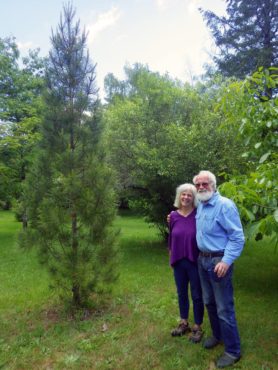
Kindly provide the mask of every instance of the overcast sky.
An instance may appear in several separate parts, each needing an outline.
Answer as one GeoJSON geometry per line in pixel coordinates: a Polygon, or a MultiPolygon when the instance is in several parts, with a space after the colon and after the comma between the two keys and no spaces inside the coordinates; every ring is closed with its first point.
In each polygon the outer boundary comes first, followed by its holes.
{"type": "MultiPolygon", "coordinates": [[[[219,0],[73,0],[72,3],[76,10],[77,20],[79,17],[82,27],[89,31],[88,44],[91,58],[97,65],[97,77],[98,85],[102,91],[104,75],[111,72],[120,79],[124,78],[123,66],[127,63],[131,65],[137,62],[147,64],[152,71],[156,71],[162,74],[168,72],[171,77],[180,79],[182,81],[190,81],[192,75],[199,75],[203,71],[202,67],[209,59],[209,53],[213,52],[213,44],[208,30],[198,10],[199,7],[211,10],[220,15],[225,13],[225,0],[219,0]]],[[[52,28],[55,30],[58,23],[63,4],[68,2],[61,0],[0,0],[0,37],[14,36],[22,53],[28,49],[41,48],[40,56],[46,56],[51,46],[49,40],[52,28]]]]}

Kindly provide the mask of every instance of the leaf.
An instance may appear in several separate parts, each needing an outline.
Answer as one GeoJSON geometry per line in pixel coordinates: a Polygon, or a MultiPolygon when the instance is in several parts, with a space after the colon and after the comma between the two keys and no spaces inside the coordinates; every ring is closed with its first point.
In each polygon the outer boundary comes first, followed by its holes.
{"type": "Polygon", "coordinates": [[[250,221],[254,221],[255,219],[255,218],[254,214],[250,211],[246,209],[245,210],[246,214],[250,220],[250,221]]]}
{"type": "Polygon", "coordinates": [[[278,224],[278,207],[274,212],[274,213],[273,215],[275,220],[278,224]]]}
{"type": "Polygon", "coordinates": [[[258,211],[258,206],[256,205],[254,206],[253,206],[252,210],[253,214],[256,214],[258,211]]]}
{"type": "Polygon", "coordinates": [[[257,142],[254,147],[257,149],[263,144],[261,142],[257,142]]]}
{"type": "Polygon", "coordinates": [[[261,94],[260,99],[264,101],[268,101],[269,99],[269,97],[267,96],[262,95],[261,94]]]}
{"type": "Polygon", "coordinates": [[[265,162],[271,153],[272,152],[268,152],[266,153],[260,158],[259,163],[261,163],[265,162]]]}

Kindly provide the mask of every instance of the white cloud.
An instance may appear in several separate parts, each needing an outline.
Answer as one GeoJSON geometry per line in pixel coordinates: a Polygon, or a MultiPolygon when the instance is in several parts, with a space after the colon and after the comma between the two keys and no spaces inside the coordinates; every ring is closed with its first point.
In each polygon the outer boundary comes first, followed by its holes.
{"type": "Polygon", "coordinates": [[[165,10],[169,4],[169,0],[156,0],[156,3],[159,10],[165,10]]]}
{"type": "Polygon", "coordinates": [[[30,41],[26,42],[22,43],[24,42],[17,41],[17,44],[19,51],[23,53],[28,51],[30,49],[34,48],[34,46],[33,42],[30,41]]]}
{"type": "Polygon", "coordinates": [[[118,20],[120,18],[121,14],[120,10],[117,7],[113,6],[110,10],[104,13],[99,14],[96,21],[92,24],[87,26],[86,29],[89,31],[88,40],[90,44],[94,42],[94,41],[101,32],[109,27],[113,26],[118,20]]]}
{"type": "Polygon", "coordinates": [[[182,0],[155,0],[155,2],[157,6],[160,11],[164,11],[168,9],[174,5],[175,5],[174,3],[178,1],[178,2],[182,0]]]}
{"type": "Polygon", "coordinates": [[[198,8],[200,6],[200,2],[198,0],[196,1],[197,0],[193,0],[189,2],[188,6],[188,10],[189,14],[193,14],[198,8]]]}

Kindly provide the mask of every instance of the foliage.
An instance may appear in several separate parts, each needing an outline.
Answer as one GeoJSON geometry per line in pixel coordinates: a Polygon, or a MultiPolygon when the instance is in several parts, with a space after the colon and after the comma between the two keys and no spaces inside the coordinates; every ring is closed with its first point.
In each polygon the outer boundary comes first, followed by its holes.
{"type": "Polygon", "coordinates": [[[129,199],[129,204],[137,206],[142,210],[148,221],[155,224],[163,235],[167,235],[166,215],[173,207],[173,201],[177,185],[186,182],[191,182],[193,175],[203,168],[209,168],[219,174],[235,170],[241,166],[239,145],[235,138],[235,134],[231,130],[224,133],[220,132],[221,115],[214,111],[217,92],[210,88],[202,90],[200,86],[195,88],[170,79],[168,75],[162,76],[149,70],[147,66],[136,65],[132,68],[126,67],[127,80],[115,82],[115,78],[106,81],[108,87],[109,83],[113,81],[109,94],[115,86],[121,86],[120,90],[116,88],[114,96],[109,95],[110,104],[106,107],[105,118],[107,125],[106,135],[111,154],[111,161],[119,173],[119,181],[122,193],[129,199]]]}
{"type": "Polygon", "coordinates": [[[1,187],[1,193],[0,198],[6,205],[10,205],[13,198],[19,199],[21,192],[21,186],[26,176],[26,173],[31,162],[31,153],[33,148],[39,137],[38,129],[41,119],[42,104],[41,95],[43,87],[43,81],[42,76],[43,72],[44,62],[38,55],[38,50],[28,52],[29,56],[21,59],[17,46],[13,38],[7,38],[5,39],[0,39],[0,120],[1,124],[0,131],[0,145],[1,187]]]}
{"type": "Polygon", "coordinates": [[[278,191],[278,160],[277,149],[278,143],[277,139],[278,119],[278,97],[275,96],[271,99],[261,94],[266,88],[276,88],[278,85],[278,69],[273,67],[271,71],[260,69],[249,78],[242,83],[238,83],[232,84],[227,92],[226,96],[223,96],[221,107],[230,119],[231,123],[234,117],[237,123],[240,118],[239,134],[244,140],[246,149],[242,156],[250,163],[250,172],[243,176],[232,178],[230,183],[224,184],[222,189],[227,194],[235,198],[240,207],[243,218],[249,225],[249,235],[254,237],[258,240],[264,236],[273,236],[277,244],[278,222],[278,211],[277,207],[278,191]]]}
{"type": "Polygon", "coordinates": [[[115,213],[115,194],[113,188],[113,173],[107,165],[103,147],[100,138],[101,127],[100,122],[101,109],[97,96],[97,90],[95,84],[95,66],[91,62],[86,49],[86,32],[80,33],[79,21],[74,24],[75,10],[68,4],[64,8],[56,33],[52,33],[52,46],[46,72],[46,87],[45,102],[46,106],[42,128],[42,136],[33,166],[29,174],[24,191],[24,204],[27,213],[28,227],[24,229],[20,236],[20,242],[23,247],[35,246],[38,250],[41,262],[46,264],[52,277],[54,287],[60,289],[61,295],[72,299],[73,308],[88,304],[91,292],[96,293],[106,289],[116,279],[115,262],[116,249],[114,243],[115,233],[111,228],[115,213]]]}
{"type": "Polygon", "coordinates": [[[277,0],[256,0],[250,1],[226,0],[227,6],[227,16],[218,16],[211,11],[200,10],[211,31],[216,45],[219,49],[219,53],[214,58],[219,71],[226,76],[234,76],[241,79],[255,72],[259,66],[267,68],[278,64],[278,4],[277,0]]]}

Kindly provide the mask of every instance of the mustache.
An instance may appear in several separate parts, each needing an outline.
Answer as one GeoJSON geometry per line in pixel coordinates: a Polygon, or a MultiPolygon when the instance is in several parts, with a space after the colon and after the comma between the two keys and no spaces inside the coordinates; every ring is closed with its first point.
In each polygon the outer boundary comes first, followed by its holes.
{"type": "Polygon", "coordinates": [[[206,189],[204,190],[199,191],[201,190],[199,190],[197,194],[197,199],[200,201],[206,201],[210,199],[213,195],[213,191],[210,191],[206,189]]]}

